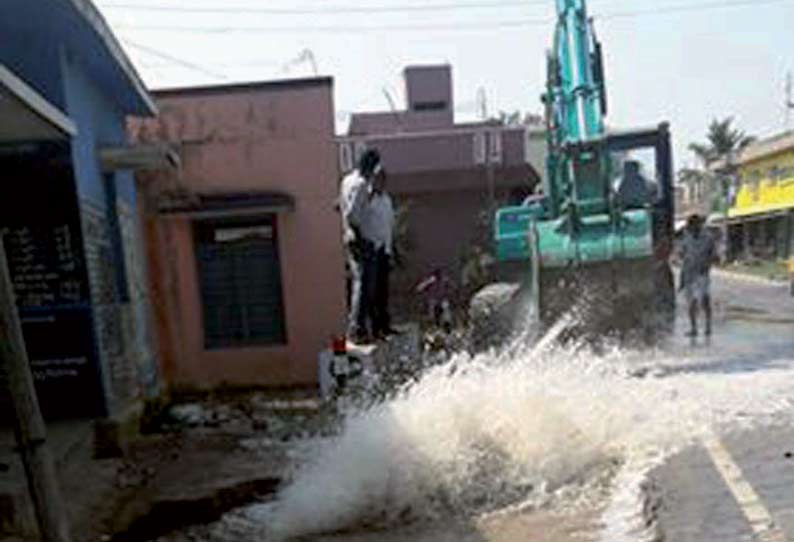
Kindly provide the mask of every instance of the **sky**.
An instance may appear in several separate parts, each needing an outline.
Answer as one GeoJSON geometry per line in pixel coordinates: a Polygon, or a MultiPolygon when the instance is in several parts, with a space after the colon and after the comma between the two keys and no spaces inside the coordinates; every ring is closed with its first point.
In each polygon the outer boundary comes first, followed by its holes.
{"type": "MultiPolygon", "coordinates": [[[[545,80],[545,50],[551,45],[555,0],[95,0],[150,89],[313,76],[312,63],[297,61],[305,51],[312,51],[319,75],[333,75],[338,132],[343,132],[350,112],[389,110],[388,93],[399,109],[404,103],[401,70],[410,64],[445,63],[452,64],[457,120],[477,119],[477,90],[483,89],[489,113],[504,111],[542,112],[539,99],[545,80]]],[[[761,138],[786,129],[785,98],[786,73],[794,70],[794,0],[590,0],[588,8],[604,47],[610,110],[607,122],[617,128],[650,126],[664,120],[671,122],[677,167],[695,165],[687,143],[702,140],[710,119],[734,116],[738,127],[761,138]]],[[[794,128],[794,111],[789,127],[794,128]]]]}

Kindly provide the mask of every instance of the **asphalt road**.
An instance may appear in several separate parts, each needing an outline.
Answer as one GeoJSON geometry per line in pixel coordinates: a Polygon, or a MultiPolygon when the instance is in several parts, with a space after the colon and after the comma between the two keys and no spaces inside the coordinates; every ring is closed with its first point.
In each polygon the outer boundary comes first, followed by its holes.
{"type": "MultiPolygon", "coordinates": [[[[794,542],[794,426],[762,426],[752,430],[724,434],[687,449],[675,456],[654,472],[653,477],[657,487],[661,489],[658,525],[663,540],[682,542],[725,542],[759,540],[794,542]]],[[[775,285],[716,274],[713,281],[713,295],[717,309],[715,333],[710,346],[732,352],[737,362],[730,369],[737,371],[764,371],[774,364],[779,369],[781,359],[794,360],[794,301],[786,285],[775,285]]],[[[687,348],[685,339],[677,339],[678,347],[687,348]]]]}

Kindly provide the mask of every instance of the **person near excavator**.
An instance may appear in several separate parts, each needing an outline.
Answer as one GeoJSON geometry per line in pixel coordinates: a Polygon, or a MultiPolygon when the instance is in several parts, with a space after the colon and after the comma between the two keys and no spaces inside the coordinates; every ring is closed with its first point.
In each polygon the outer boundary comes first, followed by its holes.
{"type": "Polygon", "coordinates": [[[682,242],[682,261],[680,289],[684,291],[688,305],[690,324],[689,337],[695,337],[698,333],[697,319],[699,308],[703,310],[705,322],[705,335],[710,336],[712,329],[712,312],[710,294],[710,271],[717,258],[715,241],[708,230],[704,226],[705,220],[701,215],[693,214],[688,219],[682,242]]]}
{"type": "Polygon", "coordinates": [[[369,149],[362,154],[357,167],[342,180],[338,205],[342,217],[343,239],[347,255],[347,264],[350,278],[348,338],[355,343],[368,343],[370,339],[368,320],[371,305],[374,300],[370,298],[373,290],[369,285],[374,283],[376,270],[376,254],[374,246],[362,229],[366,226],[365,221],[368,212],[372,181],[382,172],[381,158],[377,150],[369,149]]]}
{"type": "Polygon", "coordinates": [[[373,177],[367,206],[362,225],[362,235],[371,245],[374,251],[374,276],[366,284],[369,289],[366,296],[370,303],[368,308],[372,327],[372,333],[376,339],[384,339],[396,333],[391,324],[389,305],[390,274],[395,262],[394,238],[395,224],[395,214],[392,200],[386,189],[386,172],[379,166],[373,177]]]}
{"type": "Polygon", "coordinates": [[[414,290],[416,294],[422,298],[425,306],[429,321],[437,328],[443,329],[445,332],[450,333],[452,326],[452,319],[450,301],[451,282],[445,273],[440,268],[436,268],[433,272],[418,283],[414,290]]]}

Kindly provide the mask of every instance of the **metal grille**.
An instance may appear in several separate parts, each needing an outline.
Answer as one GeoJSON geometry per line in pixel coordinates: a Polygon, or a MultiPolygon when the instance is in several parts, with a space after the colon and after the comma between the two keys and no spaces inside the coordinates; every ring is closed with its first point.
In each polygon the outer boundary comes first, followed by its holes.
{"type": "Polygon", "coordinates": [[[197,239],[197,249],[203,305],[205,348],[217,348],[256,345],[271,345],[284,344],[286,340],[282,295],[282,286],[274,216],[252,222],[199,222],[196,227],[197,239]]]}

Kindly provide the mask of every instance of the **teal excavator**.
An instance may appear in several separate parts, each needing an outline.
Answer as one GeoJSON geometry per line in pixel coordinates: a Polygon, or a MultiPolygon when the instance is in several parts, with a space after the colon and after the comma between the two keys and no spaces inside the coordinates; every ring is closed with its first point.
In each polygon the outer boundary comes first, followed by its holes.
{"type": "Polygon", "coordinates": [[[615,132],[606,129],[607,100],[602,49],[586,11],[585,0],[556,0],[557,21],[552,50],[547,55],[547,87],[542,99],[546,111],[547,147],[546,169],[541,192],[518,205],[498,209],[495,222],[496,260],[502,273],[519,282],[523,309],[545,327],[569,313],[572,329],[593,336],[615,335],[622,338],[630,335],[652,340],[671,329],[675,295],[672,274],[668,261],[673,241],[674,206],[670,136],[666,122],[649,129],[615,132]]]}

